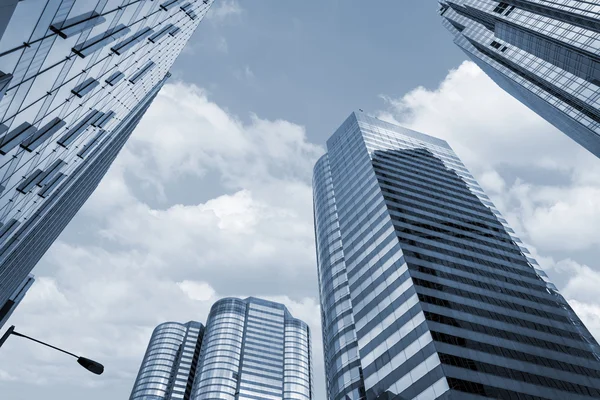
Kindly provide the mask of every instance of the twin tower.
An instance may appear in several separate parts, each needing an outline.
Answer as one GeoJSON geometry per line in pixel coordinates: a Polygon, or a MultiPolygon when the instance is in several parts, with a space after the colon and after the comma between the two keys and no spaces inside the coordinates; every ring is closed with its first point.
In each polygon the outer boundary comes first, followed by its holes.
{"type": "Polygon", "coordinates": [[[214,303],[205,326],[198,322],[190,322],[183,324],[170,322],[159,325],[154,331],[137,377],[130,399],[142,400],[163,399],[313,399],[312,364],[309,329],[306,323],[292,317],[284,305],[254,298],[244,299],[227,298],[214,303]]]}
{"type": "MultiPolygon", "coordinates": [[[[460,400],[497,399],[533,400],[600,399],[600,347],[552,283],[447,143],[442,140],[375,119],[360,112],[353,113],[327,141],[327,153],[315,164],[313,182],[315,228],[327,393],[328,400],[460,400]]],[[[205,327],[198,323],[160,325],[154,332],[130,399],[314,400],[309,327],[291,316],[283,305],[253,298],[222,300],[214,304],[205,327]]]]}

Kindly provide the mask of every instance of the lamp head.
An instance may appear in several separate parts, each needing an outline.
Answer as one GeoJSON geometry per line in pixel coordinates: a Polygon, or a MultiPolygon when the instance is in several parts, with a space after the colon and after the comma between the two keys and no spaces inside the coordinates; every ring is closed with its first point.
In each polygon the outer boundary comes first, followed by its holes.
{"type": "Polygon", "coordinates": [[[83,357],[79,357],[77,360],[78,363],[85,368],[91,372],[97,375],[101,375],[104,371],[104,366],[101,364],[95,361],[83,357]]]}

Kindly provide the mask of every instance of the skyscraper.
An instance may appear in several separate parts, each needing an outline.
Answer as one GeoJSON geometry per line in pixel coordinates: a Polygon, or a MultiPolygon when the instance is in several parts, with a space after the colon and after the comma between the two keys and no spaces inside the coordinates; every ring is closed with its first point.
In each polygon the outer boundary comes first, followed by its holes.
{"type": "MultiPolygon", "coordinates": [[[[592,153],[600,158],[600,3],[593,1],[559,0],[555,1],[539,0],[441,0],[441,14],[445,25],[455,37],[455,43],[484,71],[502,88],[592,153]]],[[[498,110],[498,118],[502,118],[502,110],[498,110]]]]}
{"type": "Polygon", "coordinates": [[[152,335],[146,352],[139,370],[130,399],[150,400],[159,399],[189,399],[193,382],[196,372],[196,366],[204,332],[204,325],[194,321],[183,324],[171,322],[164,323],[156,327],[152,335]]]}
{"type": "MultiPolygon", "coordinates": [[[[164,1],[118,0],[91,2],[83,0],[49,0],[38,2],[23,2],[17,5],[0,43],[0,309],[4,306],[38,261],[94,190],[169,75],[168,70],[212,4],[212,0],[168,0],[164,1]]],[[[12,11],[15,2],[8,1],[6,6],[12,11]]]]}
{"type": "Polygon", "coordinates": [[[18,287],[4,304],[4,305],[0,310],[0,328],[8,320],[29,289],[35,281],[33,274],[29,274],[18,287]]]}
{"type": "Polygon", "coordinates": [[[189,400],[212,399],[250,400],[257,399],[286,399],[313,400],[312,364],[310,330],[305,323],[292,317],[286,307],[280,304],[255,298],[244,299],[226,298],[215,303],[211,309],[205,331],[198,322],[188,324],[168,323],[160,325],[154,331],[131,395],[130,399],[161,400],[182,399],[189,400]],[[194,336],[188,339],[192,324],[194,336]]]}
{"type": "Polygon", "coordinates": [[[372,118],[359,112],[351,115],[327,142],[327,153],[315,165],[313,180],[316,239],[328,400],[385,399],[473,399],[490,398],[513,399],[587,399],[600,397],[600,347],[547,277],[467,170],[445,141],[372,118]]]}

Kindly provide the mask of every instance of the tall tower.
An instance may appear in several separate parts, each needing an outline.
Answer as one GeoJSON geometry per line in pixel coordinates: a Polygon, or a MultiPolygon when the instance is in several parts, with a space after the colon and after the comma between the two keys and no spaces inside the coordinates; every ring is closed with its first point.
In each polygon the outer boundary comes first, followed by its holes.
{"type": "Polygon", "coordinates": [[[185,324],[170,322],[164,323],[156,327],[152,335],[131,393],[130,400],[170,400],[189,399],[194,378],[196,374],[196,366],[204,332],[204,325],[193,321],[185,324]]]}
{"type": "Polygon", "coordinates": [[[245,300],[233,298],[222,299],[213,305],[206,324],[206,331],[199,364],[199,371],[194,386],[192,399],[196,400],[212,398],[239,400],[268,399],[286,399],[313,400],[312,364],[310,330],[304,322],[292,317],[286,307],[280,304],[251,297],[245,300]]]}
{"type": "Polygon", "coordinates": [[[185,342],[190,329],[187,325],[169,323],[158,326],[152,337],[131,395],[130,400],[141,399],[165,400],[178,399],[188,400],[217,399],[233,400],[280,399],[314,400],[312,373],[312,363],[310,329],[304,322],[292,317],[285,305],[255,298],[242,299],[226,298],[215,303],[211,309],[205,329],[196,329],[189,345],[185,342]],[[187,351],[187,356],[180,355],[180,351],[187,351]]]}
{"type": "Polygon", "coordinates": [[[313,180],[316,239],[328,400],[389,399],[472,399],[491,398],[514,399],[586,399],[600,397],[600,347],[547,277],[446,142],[354,112],[327,141],[327,153],[315,165],[313,180]]]}
{"type": "MultiPolygon", "coordinates": [[[[455,37],[455,43],[502,88],[592,153],[600,158],[600,3],[593,1],[559,0],[554,1],[538,0],[441,0],[440,13],[447,28],[455,37]]],[[[498,110],[498,118],[502,118],[502,110],[498,110]]]]}
{"type": "MultiPolygon", "coordinates": [[[[164,1],[126,0],[89,2],[82,0],[49,0],[38,2],[24,2],[17,5],[0,43],[0,309],[4,307],[35,265],[94,190],[169,75],[168,70],[212,4],[212,0],[168,0],[164,1]]],[[[12,11],[16,3],[8,1],[7,6],[12,11]]]]}

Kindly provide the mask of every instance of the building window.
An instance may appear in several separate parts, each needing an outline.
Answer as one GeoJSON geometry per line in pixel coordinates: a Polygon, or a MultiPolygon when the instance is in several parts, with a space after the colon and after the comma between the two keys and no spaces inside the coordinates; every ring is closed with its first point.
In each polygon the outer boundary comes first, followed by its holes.
{"type": "Polygon", "coordinates": [[[509,4],[504,2],[500,2],[493,11],[493,12],[501,14],[509,7],[509,4]]]}

